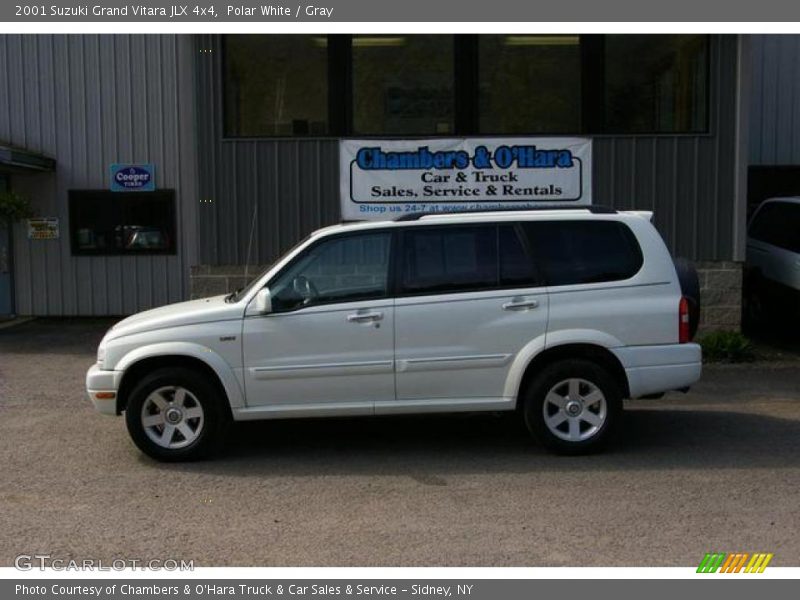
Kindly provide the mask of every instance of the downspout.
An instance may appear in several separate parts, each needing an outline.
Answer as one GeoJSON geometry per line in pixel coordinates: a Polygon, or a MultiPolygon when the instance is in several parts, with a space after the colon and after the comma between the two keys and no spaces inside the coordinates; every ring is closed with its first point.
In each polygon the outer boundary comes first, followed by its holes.
{"type": "Polygon", "coordinates": [[[745,261],[746,239],[747,191],[747,178],[749,159],[749,121],[751,82],[751,43],[750,36],[739,34],[737,39],[735,125],[734,188],[733,232],[733,260],[740,262],[745,261]]]}

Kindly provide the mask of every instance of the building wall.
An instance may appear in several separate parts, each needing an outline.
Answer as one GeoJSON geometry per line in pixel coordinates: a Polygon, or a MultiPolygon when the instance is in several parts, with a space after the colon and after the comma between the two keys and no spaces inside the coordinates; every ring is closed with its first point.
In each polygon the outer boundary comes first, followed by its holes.
{"type": "MultiPolygon", "coordinates": [[[[220,292],[242,284],[243,264],[266,265],[315,228],[339,221],[338,138],[224,139],[222,133],[221,37],[217,36],[0,36],[0,139],[53,156],[58,162],[55,174],[13,177],[12,186],[33,198],[38,215],[60,217],[61,240],[28,242],[23,225],[15,227],[15,269],[17,313],[38,315],[121,315],[198,295],[220,292]],[[157,186],[177,189],[178,251],[177,256],[127,257],[73,257],[69,249],[67,190],[108,187],[108,165],[114,162],[148,162],[156,164],[157,186]]],[[[747,51],[742,36],[712,36],[710,57],[710,132],[702,135],[598,136],[594,138],[594,202],[618,207],[655,210],[655,222],[674,253],[700,261],[711,271],[718,264],[734,265],[743,259],[744,218],[742,132],[743,72],[750,62],[739,59],[747,51]]],[[[735,290],[718,307],[733,307],[735,290]]]]}
{"type": "MultiPolygon", "coordinates": [[[[697,260],[704,298],[701,322],[703,329],[737,329],[740,324],[741,300],[741,264],[744,257],[746,147],[745,115],[747,85],[749,40],[741,36],[712,36],[710,58],[709,133],[700,135],[594,136],[593,202],[618,208],[653,210],[655,223],[674,255],[697,260]]],[[[230,291],[243,283],[243,264],[268,264],[312,230],[339,221],[338,138],[251,139],[224,139],[222,129],[221,39],[217,36],[198,36],[198,117],[201,199],[199,215],[199,235],[205,240],[192,273],[192,297],[197,297],[230,291]]]]}
{"type": "Polygon", "coordinates": [[[12,176],[11,186],[32,199],[37,215],[60,217],[61,238],[56,241],[28,241],[24,225],[18,224],[14,231],[16,313],[26,315],[122,315],[184,299],[188,295],[189,265],[196,261],[196,176],[194,99],[194,46],[190,36],[134,35],[23,35],[0,36],[0,140],[54,157],[57,162],[55,174],[12,176]],[[176,188],[179,250],[176,256],[106,257],[72,256],[70,249],[67,195],[68,189],[109,189],[109,164],[116,162],[154,163],[158,188],[176,188]]]}
{"type": "MultiPolygon", "coordinates": [[[[217,265],[242,264],[247,261],[251,229],[253,241],[249,257],[250,263],[269,263],[313,229],[339,221],[338,139],[332,138],[252,139],[223,139],[222,128],[221,39],[217,36],[199,36],[198,69],[198,120],[199,128],[201,197],[210,200],[200,204],[199,231],[205,241],[198,256],[200,264],[217,265]]],[[[738,214],[737,168],[740,161],[738,154],[739,44],[738,36],[713,36],[711,46],[710,93],[710,133],[701,135],[659,135],[595,136],[594,141],[593,200],[598,204],[655,211],[655,222],[674,254],[698,260],[743,260],[743,223],[738,214]]]]}
{"type": "Polygon", "coordinates": [[[755,35],[750,37],[752,81],[750,111],[750,130],[749,161],[750,165],[800,165],[800,35],[755,35]]]}

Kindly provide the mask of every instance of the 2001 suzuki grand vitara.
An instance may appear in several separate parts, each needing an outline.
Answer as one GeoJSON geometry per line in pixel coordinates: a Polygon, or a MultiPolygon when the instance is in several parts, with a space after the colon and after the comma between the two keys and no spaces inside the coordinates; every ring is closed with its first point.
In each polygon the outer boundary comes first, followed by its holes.
{"type": "Polygon", "coordinates": [[[687,388],[701,375],[701,348],[690,341],[697,323],[698,297],[694,270],[674,261],[646,213],[587,207],[578,209],[555,209],[404,216],[395,221],[337,225],[316,231],[245,288],[233,294],[175,304],[133,315],[116,324],[105,336],[85,380],[89,396],[100,413],[125,415],[129,433],[140,450],[159,460],[186,460],[206,456],[222,438],[226,423],[233,420],[472,411],[511,411],[517,409],[531,433],[550,449],[568,454],[596,450],[607,442],[619,425],[623,400],[687,388]]]}

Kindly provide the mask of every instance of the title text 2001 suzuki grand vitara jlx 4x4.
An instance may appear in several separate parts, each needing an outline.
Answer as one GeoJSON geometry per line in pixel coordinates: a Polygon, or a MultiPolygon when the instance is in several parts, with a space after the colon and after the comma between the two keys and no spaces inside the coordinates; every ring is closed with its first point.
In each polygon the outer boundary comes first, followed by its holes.
{"type": "Polygon", "coordinates": [[[549,448],[569,454],[594,450],[606,443],[620,421],[623,398],[647,396],[687,387],[701,376],[701,350],[691,342],[698,294],[689,292],[648,214],[595,208],[405,216],[393,222],[343,224],[315,232],[244,289],[230,295],[175,304],[134,315],[115,325],[100,342],[96,364],[87,372],[87,392],[100,413],[125,414],[129,433],[142,452],[161,460],[195,459],[208,453],[220,439],[229,420],[474,411],[518,410],[530,431],[549,448]]]}

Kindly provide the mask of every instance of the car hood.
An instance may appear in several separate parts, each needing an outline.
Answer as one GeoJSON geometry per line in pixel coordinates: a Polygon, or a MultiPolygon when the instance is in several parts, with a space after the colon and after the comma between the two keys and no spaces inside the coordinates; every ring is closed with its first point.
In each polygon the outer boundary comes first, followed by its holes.
{"type": "Polygon", "coordinates": [[[106,339],[110,340],[120,337],[159,329],[232,319],[241,317],[244,309],[243,303],[229,303],[225,301],[225,295],[182,302],[168,305],[138,313],[124,319],[113,326],[106,335],[106,339]]]}

